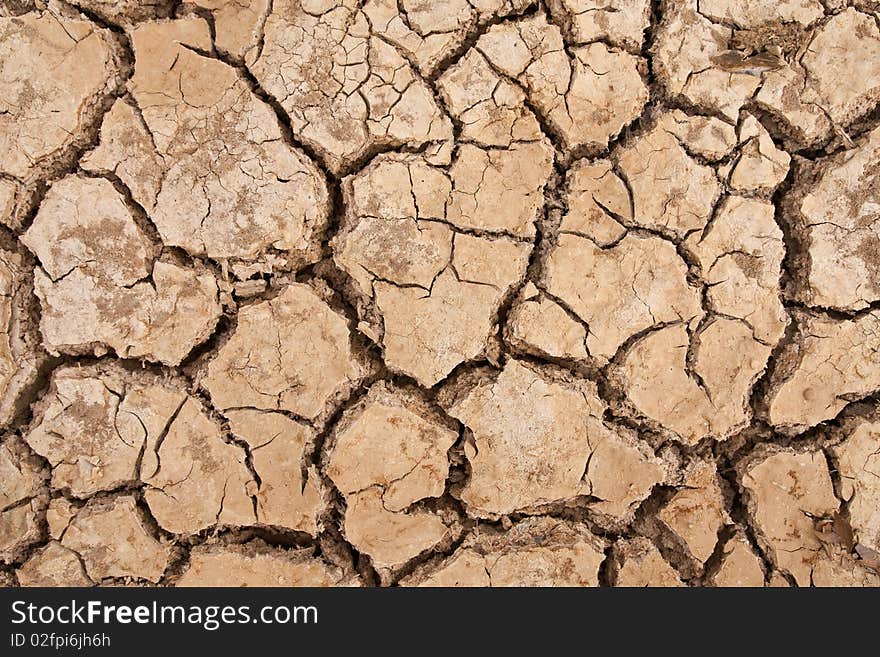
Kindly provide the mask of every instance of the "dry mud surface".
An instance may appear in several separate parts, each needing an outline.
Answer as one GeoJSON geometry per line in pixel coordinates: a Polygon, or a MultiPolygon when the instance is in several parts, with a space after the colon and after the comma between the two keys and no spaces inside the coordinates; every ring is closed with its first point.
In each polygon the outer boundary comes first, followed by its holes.
{"type": "Polygon", "coordinates": [[[880,582],[880,3],[864,0],[149,0],[3,0],[0,17],[0,581],[9,585],[877,586],[880,582]]]}

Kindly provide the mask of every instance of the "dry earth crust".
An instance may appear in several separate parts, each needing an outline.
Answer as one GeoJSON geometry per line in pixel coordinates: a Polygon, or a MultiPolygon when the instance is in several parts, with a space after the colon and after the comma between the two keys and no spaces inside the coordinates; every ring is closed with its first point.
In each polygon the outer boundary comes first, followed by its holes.
{"type": "Polygon", "coordinates": [[[880,6],[862,0],[0,0],[0,582],[23,586],[880,586],[880,6]]]}

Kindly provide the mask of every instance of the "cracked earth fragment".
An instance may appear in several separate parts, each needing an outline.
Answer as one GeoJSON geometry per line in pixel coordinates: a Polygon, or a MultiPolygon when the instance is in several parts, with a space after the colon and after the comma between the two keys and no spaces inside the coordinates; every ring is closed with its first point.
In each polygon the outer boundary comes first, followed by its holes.
{"type": "Polygon", "coordinates": [[[613,372],[613,380],[626,394],[627,401],[637,415],[643,416],[658,430],[671,432],[673,438],[692,445],[710,435],[721,440],[747,425],[749,417],[748,400],[751,387],[766,362],[771,349],[756,342],[750,329],[742,323],[726,319],[712,319],[694,339],[699,341],[693,367],[688,363],[689,350],[692,343],[686,326],[679,323],[655,330],[636,342],[613,372]],[[731,352],[738,354],[742,361],[726,359],[731,352]]]}
{"type": "MultiPolygon", "coordinates": [[[[701,268],[711,315],[698,326],[685,324],[670,317],[655,330],[640,338],[624,355],[612,376],[636,411],[686,443],[694,444],[708,435],[722,440],[745,426],[751,418],[749,400],[752,388],[765,369],[773,347],[782,337],[788,320],[779,298],[779,275],[784,252],[782,234],[774,220],[772,206],[765,202],[729,196],[721,205],[713,222],[702,233],[694,233],[683,245],[701,268]],[[728,353],[738,353],[738,359],[726,358],[728,353]]],[[[653,325],[646,321],[642,329],[653,325]]]]}
{"type": "Polygon", "coordinates": [[[800,431],[835,417],[848,403],[874,393],[880,386],[880,313],[873,311],[853,319],[841,321],[803,312],[793,313],[796,331],[791,342],[787,343],[777,358],[777,366],[770,380],[770,388],[765,396],[767,418],[776,428],[791,432],[800,431]]]}
{"type": "Polygon", "coordinates": [[[28,270],[30,265],[22,254],[0,248],[0,345],[0,426],[5,426],[24,410],[24,395],[35,383],[44,360],[39,343],[28,296],[28,287],[32,278],[28,270]]]}
{"type": "Polygon", "coordinates": [[[40,534],[39,517],[46,504],[44,493],[44,473],[41,465],[20,441],[16,436],[5,436],[0,447],[0,562],[10,562],[20,557],[29,546],[39,541],[40,534]]]}
{"type": "Polygon", "coordinates": [[[261,49],[262,32],[266,17],[272,5],[272,0],[253,0],[249,2],[241,2],[237,0],[194,0],[193,5],[211,12],[214,28],[214,44],[217,50],[239,61],[252,61],[261,49]]]}
{"type": "Polygon", "coordinates": [[[182,403],[161,441],[147,445],[140,475],[147,486],[144,494],[145,500],[156,520],[163,529],[175,533],[194,533],[213,525],[249,525],[254,523],[254,505],[249,493],[253,487],[251,476],[245,464],[245,453],[239,446],[224,442],[219,425],[206,415],[200,403],[190,396],[182,403]]]}
{"type": "Polygon", "coordinates": [[[306,454],[313,446],[315,433],[313,429],[280,413],[251,409],[225,411],[232,433],[246,442],[250,449],[254,472],[261,478],[258,485],[255,480],[249,484],[256,489],[251,493],[256,501],[256,518],[259,523],[305,532],[313,536],[318,534],[319,518],[325,507],[324,493],[318,474],[313,467],[304,468],[306,454]]]}
{"type": "Polygon", "coordinates": [[[46,511],[46,518],[49,536],[53,539],[60,540],[69,526],[81,506],[81,504],[72,501],[64,497],[55,497],[49,501],[46,511]]]}
{"type": "Polygon", "coordinates": [[[15,572],[21,586],[28,587],[83,587],[95,585],[86,573],[83,563],[80,558],[75,552],[55,541],[51,542],[38,550],[15,572]]]}
{"type": "Polygon", "coordinates": [[[34,451],[47,459],[52,467],[52,488],[83,498],[103,490],[112,490],[135,482],[140,478],[139,465],[147,443],[156,443],[176,410],[183,402],[185,394],[144,377],[135,377],[121,370],[71,367],[55,370],[48,393],[35,408],[35,421],[23,438],[34,451]]]}
{"type": "Polygon", "coordinates": [[[240,260],[265,259],[277,251],[282,261],[294,265],[316,259],[317,238],[324,226],[328,209],[326,184],[320,171],[303,152],[287,144],[272,108],[257,98],[237,70],[211,55],[212,45],[208,24],[203,19],[189,18],[171,22],[145,23],[132,30],[135,65],[129,88],[140,113],[118,105],[120,111],[109,113],[101,134],[106,137],[90,160],[93,168],[119,171],[120,178],[139,193],[134,199],[148,212],[165,244],[180,247],[193,256],[240,260]],[[131,174],[148,171],[156,181],[147,186],[131,174]],[[128,150],[126,140],[134,141],[134,150],[128,150]]]}
{"type": "Polygon", "coordinates": [[[16,207],[16,194],[19,190],[19,186],[11,180],[0,179],[0,224],[7,226],[12,227],[12,219],[14,211],[16,207]]]}
{"type": "Polygon", "coordinates": [[[561,30],[540,14],[519,21],[502,23],[494,26],[478,40],[476,47],[499,72],[522,85],[535,108],[544,116],[567,150],[588,148],[600,150],[628,124],[638,117],[648,99],[648,89],[642,77],[644,62],[639,57],[596,41],[583,46],[568,48],[564,43],[561,30]]]}
{"type": "Polygon", "coordinates": [[[316,420],[326,413],[328,404],[348,392],[364,373],[364,367],[352,351],[347,321],[328,306],[315,289],[303,284],[290,284],[275,298],[245,306],[240,310],[236,330],[206,367],[202,385],[209,393],[213,402],[221,411],[247,408],[288,411],[308,420],[316,420]]]}
{"type": "Polygon", "coordinates": [[[119,368],[98,366],[94,368],[63,368],[55,371],[49,393],[39,404],[36,422],[24,439],[36,452],[46,457],[53,467],[52,488],[83,498],[99,491],[145,483],[145,501],[161,527],[174,533],[195,533],[216,523],[246,525],[254,522],[252,501],[247,491],[251,478],[244,464],[244,450],[224,442],[219,428],[205,413],[198,402],[179,388],[155,377],[130,373],[119,368]]]}
{"type": "MultiPolygon", "coordinates": [[[[680,110],[674,110],[669,117],[663,121],[663,128],[667,130],[678,139],[685,151],[692,156],[701,157],[713,163],[723,159],[731,153],[737,143],[737,133],[734,127],[715,117],[698,115],[690,115],[680,110]]],[[[750,130],[742,133],[751,136],[753,132],[762,136],[766,133],[758,126],[753,128],[751,123],[744,122],[744,126],[749,124],[750,130]]]]}
{"type": "Polygon", "coordinates": [[[738,320],[750,329],[757,344],[772,346],[782,337],[788,320],[780,298],[779,281],[785,250],[782,232],[776,223],[772,204],[763,201],[728,195],[720,205],[711,226],[700,234],[695,234],[684,243],[687,249],[694,255],[702,270],[702,277],[708,288],[706,295],[711,309],[719,315],[738,320]]]}
{"type": "Polygon", "coordinates": [[[195,548],[190,556],[188,568],[175,585],[182,587],[217,586],[277,587],[357,585],[356,579],[312,556],[309,550],[282,550],[250,545],[246,546],[213,546],[207,545],[195,548]]]}
{"type": "MultiPolygon", "coordinates": [[[[170,558],[170,546],[154,537],[149,530],[132,496],[121,496],[111,500],[93,500],[76,515],[64,535],[60,544],[80,556],[88,578],[98,583],[108,578],[139,580],[155,583],[160,579],[170,558]]],[[[61,561],[62,567],[67,568],[66,561],[61,561]]]]}
{"type": "Polygon", "coordinates": [[[42,487],[43,476],[42,469],[39,463],[22,445],[20,439],[8,435],[0,446],[0,474],[2,474],[2,487],[0,487],[0,509],[7,509],[21,502],[36,496],[42,487]]]}
{"type": "Polygon", "coordinates": [[[841,503],[835,496],[825,455],[819,451],[798,452],[793,450],[771,446],[756,451],[749,460],[742,465],[740,476],[748,497],[748,504],[756,522],[759,540],[780,569],[790,574],[799,585],[855,585],[858,579],[863,585],[876,578],[874,585],[880,584],[880,577],[876,577],[845,555],[838,562],[829,555],[817,529],[817,520],[833,517],[841,503]]]}
{"type": "Polygon", "coordinates": [[[653,326],[680,321],[689,322],[702,316],[698,290],[690,286],[686,281],[687,267],[677,254],[674,246],[666,240],[652,236],[626,235],[615,244],[604,249],[589,239],[563,233],[547,262],[545,283],[547,291],[565,302],[589,328],[586,344],[587,351],[600,363],[607,363],[629,338],[653,326]]]}
{"type": "Polygon", "coordinates": [[[95,174],[114,174],[126,186],[134,201],[150,212],[161,189],[164,173],[163,159],[155,149],[153,138],[137,107],[133,104],[120,99],[116,100],[103,119],[99,134],[99,144],[81,159],[81,168],[95,174]]]}
{"type": "Polygon", "coordinates": [[[699,563],[704,564],[714,552],[719,532],[730,520],[726,510],[724,496],[713,464],[698,461],[691,464],[685,473],[682,487],[659,512],[659,520],[674,533],[684,544],[689,555],[699,563]]]}
{"type": "Polygon", "coordinates": [[[581,495],[595,498],[588,501],[600,513],[622,520],[630,516],[636,506],[665,475],[663,466],[623,428],[610,428],[603,423],[602,417],[605,406],[591,382],[572,380],[560,374],[557,380],[511,358],[497,376],[460,391],[451,391],[447,412],[463,422],[473,437],[465,442],[465,453],[471,466],[471,476],[460,495],[470,514],[489,519],[514,512],[538,512],[541,506],[558,502],[572,502],[581,495]]]}
{"type": "Polygon", "coordinates": [[[216,280],[210,271],[182,266],[171,257],[164,258],[110,182],[104,179],[69,176],[52,185],[33,223],[22,237],[22,241],[39,258],[41,265],[35,272],[35,288],[43,309],[40,325],[45,347],[53,354],[105,353],[111,349],[121,357],[140,357],[173,365],[177,364],[210,335],[221,313],[216,280]]]}
{"type": "Polygon", "coordinates": [[[378,38],[395,46],[404,53],[404,57],[413,63],[423,75],[431,75],[444,60],[462,46],[469,33],[475,28],[497,18],[520,14],[535,5],[534,0],[449,0],[441,4],[427,0],[367,0],[363,5],[363,11],[369,21],[372,33],[378,38]]]}
{"type": "Polygon", "coordinates": [[[458,432],[411,393],[379,383],[371,388],[365,399],[354,409],[349,410],[336,428],[326,467],[327,474],[341,493],[346,503],[343,530],[349,541],[360,551],[370,556],[374,566],[383,578],[390,578],[403,564],[425,551],[449,543],[457,534],[457,517],[420,507],[418,502],[442,496],[449,468],[447,451],[458,438],[458,432]]]}
{"type": "Polygon", "coordinates": [[[816,181],[804,182],[800,201],[792,220],[804,245],[802,256],[803,265],[797,270],[795,294],[798,299],[812,306],[854,311],[863,309],[880,299],[880,173],[880,129],[874,129],[853,149],[833,158],[824,165],[816,181]]]}
{"type": "Polygon", "coordinates": [[[614,555],[616,564],[616,586],[623,587],[674,587],[685,586],[677,572],[663,558],[659,551],[648,539],[640,537],[618,542],[614,548],[614,555]]]}
{"type": "Polygon", "coordinates": [[[582,159],[575,163],[566,173],[566,190],[568,205],[567,210],[561,218],[560,229],[562,233],[582,236],[592,241],[600,248],[611,248],[626,235],[626,223],[633,219],[633,207],[625,182],[614,172],[612,163],[605,159],[593,161],[582,159]]]}
{"type": "MultiPolygon", "coordinates": [[[[387,366],[415,377],[422,385],[433,386],[457,366],[482,354],[492,329],[494,315],[510,287],[522,278],[531,249],[530,244],[500,236],[477,236],[456,231],[468,215],[512,222],[507,228],[515,232],[533,231],[538,195],[549,171],[523,178],[523,170],[535,164],[534,156],[522,165],[515,159],[517,171],[496,170],[492,155],[476,147],[469,147],[474,159],[463,152],[448,174],[419,158],[392,156],[378,159],[358,176],[347,180],[344,190],[349,210],[339,233],[334,239],[334,261],[354,278],[362,294],[371,298],[381,318],[379,333],[387,366]],[[495,184],[508,188],[507,195],[489,192],[489,207],[482,209],[475,203],[482,195],[482,186],[495,184]],[[499,211],[506,198],[506,211],[499,211]]],[[[503,158],[516,151],[496,151],[503,158]]],[[[538,168],[550,167],[546,159],[538,168]]]]}
{"type": "Polygon", "coordinates": [[[755,97],[756,101],[782,119],[796,140],[804,144],[815,143],[847,129],[849,125],[871,110],[880,99],[880,28],[873,18],[849,7],[812,32],[798,50],[797,61],[783,68],[767,73],[762,87],[755,97]],[[840,84],[841,76],[845,76],[848,84],[840,84]]]}
{"type": "Polygon", "coordinates": [[[580,44],[602,41],[606,41],[630,51],[639,51],[644,39],[644,32],[650,24],[650,0],[552,0],[547,4],[552,17],[561,22],[563,31],[571,43],[580,44]]]}
{"type": "Polygon", "coordinates": [[[527,283],[511,310],[505,330],[507,339],[514,347],[535,355],[561,359],[582,360],[588,359],[586,343],[587,331],[582,322],[573,318],[564,308],[541,292],[533,283],[527,283]]]}
{"type": "Polygon", "coordinates": [[[706,226],[721,189],[718,179],[713,169],[696,161],[689,156],[676,134],[679,129],[676,114],[664,114],[650,131],[635,139],[631,144],[621,147],[614,155],[621,174],[631,190],[633,222],[639,226],[657,231],[665,235],[683,237],[706,226]]]}
{"type": "Polygon", "coordinates": [[[776,147],[766,129],[752,115],[748,115],[739,128],[739,141],[743,144],[738,157],[730,172],[729,183],[732,190],[747,192],[772,192],[786,177],[791,159],[789,155],[776,147]]]}
{"type": "Polygon", "coordinates": [[[581,525],[552,518],[531,518],[520,521],[504,533],[491,528],[478,529],[450,556],[441,563],[420,570],[402,581],[402,585],[428,587],[540,586],[595,587],[599,582],[599,569],[604,559],[604,542],[581,525]]]}
{"type": "Polygon", "coordinates": [[[491,64],[479,51],[471,49],[438,80],[438,85],[449,109],[462,124],[460,140],[471,141],[484,146],[510,147],[515,141],[539,141],[542,136],[540,125],[532,112],[525,106],[526,94],[520,87],[497,74],[491,64]]]}
{"type": "Polygon", "coordinates": [[[10,563],[22,557],[28,547],[38,542],[40,537],[39,514],[41,505],[38,499],[30,499],[0,512],[0,562],[10,563]]]}
{"type": "Polygon", "coordinates": [[[756,555],[744,534],[739,530],[725,545],[723,561],[712,579],[714,585],[720,587],[764,587],[765,576],[761,560],[756,555]]]}
{"type": "Polygon", "coordinates": [[[101,99],[117,86],[118,52],[110,32],[99,28],[87,21],[61,17],[51,10],[14,17],[0,17],[0,173],[27,181],[38,169],[60,155],[71,146],[78,133],[98,114],[101,99]]]}
{"type": "Polygon", "coordinates": [[[872,416],[848,422],[841,436],[842,441],[830,450],[835,457],[840,477],[840,496],[848,505],[849,518],[858,544],[880,553],[880,446],[877,441],[880,436],[880,423],[875,410],[872,416]]]}
{"type": "Polygon", "coordinates": [[[249,67],[265,89],[277,100],[289,115],[294,133],[318,152],[334,173],[340,173],[349,163],[372,151],[403,146],[439,145],[452,137],[452,124],[436,102],[431,91],[394,46],[372,34],[368,13],[352,0],[313,3],[296,0],[278,0],[272,4],[272,10],[265,22],[262,50],[249,67]]]}

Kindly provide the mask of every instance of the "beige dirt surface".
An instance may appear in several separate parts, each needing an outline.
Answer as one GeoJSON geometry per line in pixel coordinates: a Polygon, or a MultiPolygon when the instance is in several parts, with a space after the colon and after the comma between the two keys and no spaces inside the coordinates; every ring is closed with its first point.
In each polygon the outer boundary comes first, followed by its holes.
{"type": "Polygon", "coordinates": [[[0,0],[0,584],[14,586],[526,586],[725,587],[880,586],[880,5],[859,0],[0,0]]]}

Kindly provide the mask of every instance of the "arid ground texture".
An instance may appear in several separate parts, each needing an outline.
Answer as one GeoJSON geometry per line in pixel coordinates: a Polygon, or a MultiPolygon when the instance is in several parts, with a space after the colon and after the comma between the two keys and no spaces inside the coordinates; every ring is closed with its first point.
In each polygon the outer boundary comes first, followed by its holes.
{"type": "Polygon", "coordinates": [[[1,0],[0,19],[0,584],[11,586],[132,585],[429,586],[880,586],[880,2],[859,0],[1,0]]]}

